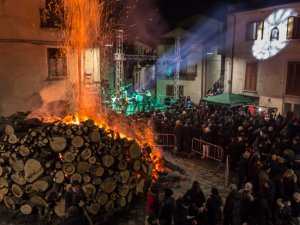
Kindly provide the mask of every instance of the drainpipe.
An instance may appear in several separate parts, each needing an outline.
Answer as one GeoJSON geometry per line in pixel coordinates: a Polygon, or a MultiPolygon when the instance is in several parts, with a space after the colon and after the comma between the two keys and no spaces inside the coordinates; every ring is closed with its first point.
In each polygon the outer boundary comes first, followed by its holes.
{"type": "Polygon", "coordinates": [[[235,41],[236,25],[236,16],[237,15],[233,14],[233,21],[234,19],[233,24],[234,24],[233,27],[233,35],[232,42],[231,57],[231,66],[230,81],[230,86],[229,90],[230,94],[232,92],[233,74],[234,57],[235,47],[235,41]]]}

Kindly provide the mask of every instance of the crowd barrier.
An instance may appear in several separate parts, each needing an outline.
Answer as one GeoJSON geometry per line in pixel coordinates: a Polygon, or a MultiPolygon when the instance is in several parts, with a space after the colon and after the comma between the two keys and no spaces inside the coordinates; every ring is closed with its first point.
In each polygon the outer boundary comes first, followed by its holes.
{"type": "Polygon", "coordinates": [[[174,134],[168,134],[156,133],[154,134],[155,142],[156,146],[163,147],[175,147],[175,140],[176,138],[174,134]]]}
{"type": "MultiPolygon", "coordinates": [[[[189,156],[187,157],[189,158],[194,154],[199,154],[203,156],[205,156],[210,159],[219,162],[218,170],[221,166],[223,166],[224,155],[224,151],[222,147],[204,141],[199,139],[193,138],[192,141],[191,152],[189,156]],[[207,150],[207,152],[205,155],[205,150],[207,150]]],[[[174,134],[168,134],[156,133],[154,134],[155,142],[156,146],[161,147],[170,147],[175,149],[176,147],[176,138],[174,134]]],[[[225,161],[225,184],[226,188],[228,186],[229,178],[229,162],[228,155],[225,161]]]]}
{"type": "Polygon", "coordinates": [[[199,139],[193,138],[192,141],[192,149],[190,154],[189,157],[190,158],[192,154],[198,154],[202,155],[202,157],[210,158],[211,159],[219,162],[222,163],[224,154],[223,148],[221,147],[199,139]]]}

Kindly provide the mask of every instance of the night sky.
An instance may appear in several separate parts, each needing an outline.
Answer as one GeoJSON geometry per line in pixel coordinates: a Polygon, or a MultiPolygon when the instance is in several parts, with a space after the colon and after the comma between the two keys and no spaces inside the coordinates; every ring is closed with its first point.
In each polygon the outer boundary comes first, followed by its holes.
{"type": "Polygon", "coordinates": [[[193,16],[197,14],[199,15],[203,15],[225,21],[228,7],[229,4],[239,4],[242,10],[246,10],[266,6],[296,2],[300,2],[300,0],[126,0],[130,3],[127,12],[124,17],[120,19],[120,23],[124,23],[125,25],[126,38],[129,40],[145,41],[151,45],[155,45],[160,40],[161,36],[170,30],[176,28],[178,23],[182,20],[193,16]]]}

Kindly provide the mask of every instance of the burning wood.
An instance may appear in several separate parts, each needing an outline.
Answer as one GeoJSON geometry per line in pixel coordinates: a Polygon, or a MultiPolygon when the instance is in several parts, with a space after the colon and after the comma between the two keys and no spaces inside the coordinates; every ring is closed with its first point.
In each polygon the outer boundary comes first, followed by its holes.
{"type": "Polygon", "coordinates": [[[20,210],[23,215],[38,213],[42,216],[54,214],[58,217],[63,217],[65,213],[64,204],[64,194],[69,187],[71,182],[76,180],[80,183],[87,199],[86,208],[89,213],[95,215],[99,213],[124,207],[131,203],[133,197],[144,192],[144,180],[152,177],[155,166],[150,156],[149,146],[142,148],[134,141],[113,133],[113,131],[98,127],[92,120],[87,120],[78,124],[68,124],[58,121],[49,123],[45,123],[37,119],[26,119],[27,114],[18,114],[8,118],[0,118],[0,194],[0,202],[4,203],[7,208],[20,210]]]}

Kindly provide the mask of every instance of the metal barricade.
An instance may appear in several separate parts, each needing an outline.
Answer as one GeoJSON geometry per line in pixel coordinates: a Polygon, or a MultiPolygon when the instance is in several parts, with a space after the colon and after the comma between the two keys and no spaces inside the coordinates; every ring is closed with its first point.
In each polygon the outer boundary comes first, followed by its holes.
{"type": "Polygon", "coordinates": [[[175,140],[176,138],[174,134],[168,134],[156,133],[154,134],[155,142],[156,146],[163,147],[175,147],[175,140]]]}
{"type": "Polygon", "coordinates": [[[209,143],[199,139],[193,138],[192,143],[192,150],[189,156],[189,159],[193,153],[202,155],[202,157],[205,157],[219,162],[222,163],[224,152],[222,147],[209,143]]]}

